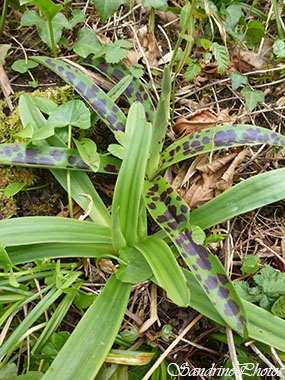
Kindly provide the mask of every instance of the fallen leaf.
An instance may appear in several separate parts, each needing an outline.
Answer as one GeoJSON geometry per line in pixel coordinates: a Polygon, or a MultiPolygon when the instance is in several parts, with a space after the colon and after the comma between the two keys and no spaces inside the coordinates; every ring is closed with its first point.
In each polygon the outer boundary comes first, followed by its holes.
{"type": "Polygon", "coordinates": [[[177,138],[180,138],[197,131],[204,129],[213,127],[217,125],[218,118],[215,112],[208,108],[206,109],[201,109],[194,112],[189,115],[185,118],[183,117],[179,118],[173,126],[173,131],[177,134],[177,138]]]}
{"type": "MultiPolygon", "coordinates": [[[[150,66],[153,67],[158,67],[158,63],[160,56],[161,58],[161,53],[159,49],[153,32],[149,24],[145,25],[137,31],[137,35],[138,39],[150,66]]],[[[134,49],[129,49],[128,57],[131,62],[137,63],[140,58],[141,60],[142,55],[134,37],[131,42],[133,43],[134,49]],[[135,50],[135,55],[134,53],[135,50]]]]}
{"type": "MultiPolygon", "coordinates": [[[[197,163],[196,172],[190,188],[187,192],[182,187],[177,191],[184,199],[191,209],[201,205],[210,200],[224,191],[232,187],[235,170],[245,158],[248,152],[248,148],[243,149],[239,148],[238,150],[220,158],[218,153],[214,157],[212,163],[197,163]]],[[[192,167],[192,175],[194,169],[192,167]]]]}

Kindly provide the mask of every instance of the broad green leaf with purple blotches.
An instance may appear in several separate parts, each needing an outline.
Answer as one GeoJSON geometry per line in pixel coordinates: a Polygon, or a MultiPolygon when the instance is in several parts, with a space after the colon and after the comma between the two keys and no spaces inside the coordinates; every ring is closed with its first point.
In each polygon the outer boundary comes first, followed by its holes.
{"type": "MultiPolygon", "coordinates": [[[[65,169],[83,171],[92,171],[92,168],[84,162],[76,149],[62,148],[44,145],[34,146],[36,145],[16,144],[0,144],[0,164],[5,165],[27,166],[57,169],[65,169]]],[[[99,154],[100,165],[97,171],[98,172],[113,174],[118,174],[121,162],[115,158],[105,155],[99,154]]]]}
{"type": "Polygon", "coordinates": [[[166,134],[168,124],[169,108],[170,99],[171,85],[170,71],[168,66],[165,66],[163,74],[162,85],[162,89],[161,94],[154,117],[153,124],[153,129],[150,150],[150,157],[148,163],[146,175],[151,179],[156,175],[159,164],[161,152],[166,134]]]}
{"type": "Polygon", "coordinates": [[[106,95],[104,91],[85,75],[77,69],[66,63],[56,59],[45,57],[32,57],[31,59],[48,67],[68,83],[72,85],[79,93],[90,105],[111,130],[124,130],[124,126],[126,121],[126,117],[116,104],[106,95]]]}
{"type": "Polygon", "coordinates": [[[145,201],[149,212],[158,225],[164,230],[175,245],[184,260],[191,270],[197,280],[201,285],[209,298],[218,312],[229,326],[236,331],[242,334],[246,323],[246,316],[244,308],[238,295],[218,258],[210,253],[201,245],[197,245],[193,240],[191,231],[187,228],[180,232],[181,224],[186,222],[187,218],[186,216],[189,211],[188,207],[182,199],[162,177],[158,177],[153,181],[145,181],[145,201]]]}
{"type": "MultiPolygon", "coordinates": [[[[131,104],[137,101],[143,104],[146,116],[146,120],[152,122],[154,117],[154,108],[153,103],[149,94],[147,90],[141,81],[134,76],[131,82],[124,92],[124,94],[130,103],[131,104]]],[[[131,69],[126,66],[122,64],[108,64],[102,60],[95,59],[92,64],[88,63],[82,63],[85,65],[90,66],[96,69],[117,83],[123,78],[127,75],[133,75],[131,69]]]]}
{"type": "Polygon", "coordinates": [[[219,126],[215,128],[206,129],[186,136],[173,143],[161,154],[159,172],[176,163],[197,155],[212,151],[221,150],[219,149],[246,145],[267,144],[285,147],[285,136],[264,128],[245,124],[237,125],[236,124],[229,126],[219,126]]]}

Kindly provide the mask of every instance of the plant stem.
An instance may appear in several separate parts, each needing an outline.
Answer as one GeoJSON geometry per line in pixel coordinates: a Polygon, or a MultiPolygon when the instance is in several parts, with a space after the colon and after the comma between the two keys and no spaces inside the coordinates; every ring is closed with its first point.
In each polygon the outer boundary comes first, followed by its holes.
{"type": "MultiPolygon", "coordinates": [[[[69,208],[70,218],[74,218],[72,200],[71,187],[70,174],[70,170],[67,170],[67,184],[68,200],[69,208]]],[[[70,124],[68,127],[68,147],[70,150],[71,146],[71,138],[72,128],[70,124]]]]}
{"type": "Polygon", "coordinates": [[[3,31],[6,18],[8,9],[8,0],[4,0],[3,8],[1,17],[0,26],[0,39],[2,36],[3,31]]]}
{"type": "Polygon", "coordinates": [[[56,47],[54,39],[53,29],[52,24],[52,20],[48,18],[47,21],[48,21],[48,25],[50,38],[53,54],[56,59],[58,56],[56,51],[56,47]]]}
{"type": "Polygon", "coordinates": [[[282,25],[280,19],[280,17],[278,9],[277,0],[272,0],[272,4],[274,9],[275,16],[279,39],[283,40],[284,39],[284,35],[282,25]]]}
{"type": "Polygon", "coordinates": [[[155,27],[155,12],[154,8],[151,8],[151,11],[149,19],[149,23],[152,30],[154,33],[155,27]]]}

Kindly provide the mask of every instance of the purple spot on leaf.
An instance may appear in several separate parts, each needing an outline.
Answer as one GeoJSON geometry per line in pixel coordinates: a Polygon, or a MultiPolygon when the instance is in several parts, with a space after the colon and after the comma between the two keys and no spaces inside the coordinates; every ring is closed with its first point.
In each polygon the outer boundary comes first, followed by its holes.
{"type": "Polygon", "coordinates": [[[229,290],[223,287],[219,287],[218,294],[219,297],[224,299],[228,298],[229,294],[229,290]]]}
{"type": "Polygon", "coordinates": [[[208,276],[208,277],[205,282],[206,282],[206,283],[210,289],[214,289],[216,288],[218,284],[218,279],[217,281],[216,277],[212,276],[208,276]]]}
{"type": "Polygon", "coordinates": [[[236,302],[232,300],[230,300],[225,304],[225,308],[224,311],[227,316],[232,316],[237,315],[240,310],[240,309],[236,302]]]}

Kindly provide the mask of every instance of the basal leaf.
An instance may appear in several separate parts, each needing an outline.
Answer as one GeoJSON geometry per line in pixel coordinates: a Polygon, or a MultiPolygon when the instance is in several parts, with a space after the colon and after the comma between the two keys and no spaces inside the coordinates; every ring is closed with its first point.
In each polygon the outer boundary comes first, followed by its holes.
{"type": "Polygon", "coordinates": [[[228,325],[242,334],[244,330],[246,321],[246,317],[243,305],[238,295],[231,282],[226,274],[224,269],[217,257],[211,254],[201,245],[197,245],[193,240],[191,231],[187,228],[180,232],[181,224],[187,220],[186,216],[188,208],[182,199],[162,177],[158,177],[153,182],[145,181],[145,199],[148,210],[159,226],[164,230],[175,245],[184,260],[191,270],[197,280],[201,285],[209,298],[218,312],[228,325]]]}
{"type": "Polygon", "coordinates": [[[97,172],[116,174],[118,173],[120,166],[120,161],[110,156],[99,154],[97,154],[89,156],[88,161],[91,160],[89,164],[86,163],[76,149],[71,149],[48,146],[38,145],[12,144],[0,144],[0,164],[5,165],[27,166],[60,169],[66,169],[82,171],[93,171],[90,164],[95,164],[98,158],[99,167],[97,168],[98,164],[96,163],[97,172]]]}
{"type": "Polygon", "coordinates": [[[193,133],[184,137],[172,144],[161,154],[159,172],[165,169],[169,166],[193,156],[204,153],[221,149],[226,148],[244,145],[269,144],[284,147],[285,145],[285,137],[282,135],[261,127],[257,127],[250,125],[242,124],[238,125],[234,124],[230,126],[220,126],[193,133]]]}
{"type": "MultiPolygon", "coordinates": [[[[143,119],[138,119],[134,122],[137,127],[137,132],[132,134],[130,141],[126,149],[124,159],[121,166],[115,188],[112,207],[113,215],[119,207],[119,216],[121,229],[128,246],[133,246],[137,238],[137,231],[139,214],[143,183],[151,138],[151,125],[143,119]]],[[[132,117],[133,109],[135,109],[135,116],[137,113],[134,104],[130,109],[128,117],[132,117]]]]}
{"type": "Polygon", "coordinates": [[[154,107],[150,96],[147,90],[141,81],[133,75],[132,70],[126,66],[122,64],[113,64],[107,63],[101,60],[94,59],[92,64],[90,63],[83,63],[86,65],[93,67],[98,70],[103,74],[110,78],[116,83],[120,82],[126,75],[131,75],[133,79],[126,89],[124,90],[124,94],[130,103],[131,104],[137,101],[143,104],[145,112],[146,120],[152,122],[154,115],[154,107]]]}
{"type": "Polygon", "coordinates": [[[136,244],[136,248],[139,250],[147,261],[159,285],[160,286],[167,291],[168,297],[176,304],[183,307],[189,306],[190,296],[189,290],[186,285],[186,281],[181,268],[178,264],[169,246],[164,241],[153,236],[151,236],[140,243],[136,244]]]}
{"type": "Polygon", "coordinates": [[[148,280],[153,274],[151,267],[146,259],[139,250],[134,247],[125,247],[119,250],[120,259],[124,260],[127,264],[121,264],[118,270],[115,275],[118,280],[129,283],[133,284],[137,284],[142,282],[148,280]]]}
{"type": "Polygon", "coordinates": [[[64,80],[73,86],[98,114],[102,120],[106,123],[111,130],[124,130],[124,127],[126,119],[124,114],[118,107],[105,93],[105,92],[79,70],[72,67],[64,62],[52,58],[44,57],[32,57],[31,59],[46,66],[59,75],[64,80]]]}

